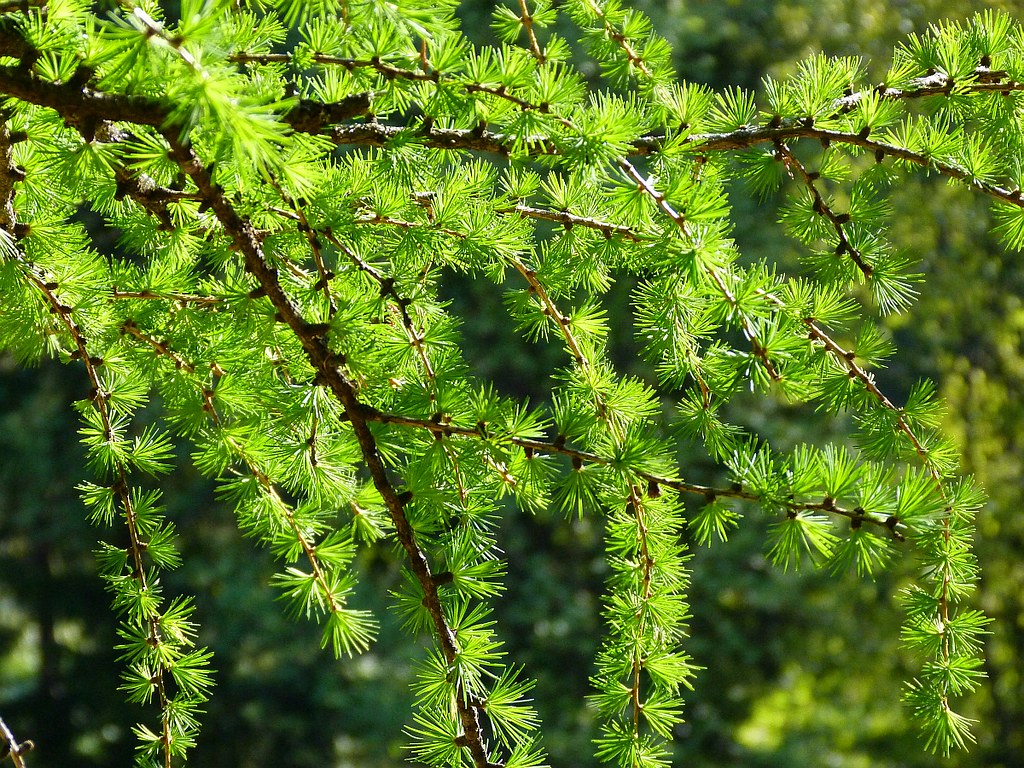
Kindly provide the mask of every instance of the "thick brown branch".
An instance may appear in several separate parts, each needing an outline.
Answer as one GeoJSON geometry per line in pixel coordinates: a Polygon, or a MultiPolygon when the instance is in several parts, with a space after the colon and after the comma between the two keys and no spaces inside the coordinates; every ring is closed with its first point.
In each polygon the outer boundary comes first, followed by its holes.
{"type": "MultiPolygon", "coordinates": [[[[452,150],[469,150],[508,155],[513,148],[514,140],[503,134],[482,129],[442,129],[428,123],[418,127],[396,126],[372,122],[354,125],[337,124],[366,112],[370,103],[369,94],[355,94],[340,102],[326,104],[304,99],[282,119],[297,131],[318,134],[324,132],[338,145],[383,146],[407,130],[427,147],[452,150]]],[[[910,149],[872,139],[865,135],[816,126],[808,119],[790,118],[781,123],[714,134],[692,134],[686,142],[698,153],[739,150],[765,143],[775,143],[804,138],[860,147],[881,157],[890,156],[966,183],[970,188],[1018,208],[1024,205],[1022,191],[973,178],[967,170],[910,149]]],[[[22,67],[0,67],[0,93],[57,110],[69,124],[78,125],[88,136],[95,121],[120,121],[153,126],[165,125],[168,111],[161,101],[140,96],[99,92],[73,82],[53,83],[39,79],[22,67]]],[[[948,94],[950,85],[922,80],[922,87],[884,92],[887,98],[915,98],[948,94]]],[[[980,78],[966,88],[966,92],[1008,92],[1024,89],[1024,85],[1014,81],[994,82],[980,78]]],[[[648,136],[634,140],[630,156],[653,154],[660,149],[662,137],[648,136]]],[[[525,142],[531,155],[557,155],[557,149],[547,136],[535,136],[525,142]]],[[[536,105],[493,88],[470,83],[465,86],[513,101],[525,109],[543,111],[544,105],[536,105]]],[[[0,36],[0,54],[6,46],[11,55],[23,56],[27,51],[23,40],[9,33],[0,36]]],[[[409,69],[407,75],[424,75],[409,69]]]]}
{"type": "Polygon", "coordinates": [[[295,130],[303,133],[314,134],[320,133],[326,127],[347,121],[367,114],[371,106],[370,94],[366,93],[352,94],[340,101],[326,103],[308,99],[300,99],[295,107],[284,116],[284,120],[295,130]]]}
{"type": "Polygon", "coordinates": [[[0,67],[0,93],[34,104],[55,109],[70,124],[80,126],[89,121],[119,121],[154,126],[159,126],[166,121],[167,114],[162,102],[145,97],[96,91],[72,82],[58,84],[39,79],[20,67],[0,67]]]}
{"type": "Polygon", "coordinates": [[[24,173],[14,165],[11,136],[6,119],[6,115],[0,114],[0,226],[9,233],[13,233],[16,220],[14,205],[14,184],[24,178],[24,173]]]}
{"type": "MultiPolygon", "coordinates": [[[[485,130],[481,131],[439,128],[431,125],[422,125],[418,127],[398,126],[375,122],[361,124],[319,127],[315,132],[326,129],[326,134],[336,145],[384,146],[403,133],[411,134],[415,139],[428,148],[451,150],[469,150],[508,156],[512,150],[513,142],[509,136],[485,130]]],[[[533,154],[554,154],[555,150],[552,144],[542,136],[528,142],[533,154]]]]}
{"type": "Polygon", "coordinates": [[[4,0],[4,2],[0,2],[0,14],[17,13],[17,12],[26,13],[33,8],[40,8],[45,9],[48,0],[4,0]]]}

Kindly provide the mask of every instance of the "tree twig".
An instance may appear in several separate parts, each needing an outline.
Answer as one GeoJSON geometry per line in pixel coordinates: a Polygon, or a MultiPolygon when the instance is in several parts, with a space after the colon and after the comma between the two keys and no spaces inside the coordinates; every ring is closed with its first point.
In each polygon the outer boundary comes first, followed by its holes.
{"type": "Polygon", "coordinates": [[[25,768],[27,764],[23,756],[31,751],[35,746],[34,742],[30,740],[19,742],[5,721],[0,716],[0,734],[3,738],[3,743],[0,743],[0,764],[10,757],[14,768],[25,768]]]}

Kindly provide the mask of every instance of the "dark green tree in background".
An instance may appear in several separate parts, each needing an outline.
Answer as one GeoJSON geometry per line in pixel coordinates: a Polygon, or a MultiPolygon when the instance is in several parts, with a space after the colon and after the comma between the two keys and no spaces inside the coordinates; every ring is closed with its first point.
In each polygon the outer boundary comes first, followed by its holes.
{"type": "Polygon", "coordinates": [[[0,349],[2,416],[0,717],[14,764],[129,764],[446,765],[929,765],[937,751],[959,765],[1011,765],[1020,750],[1020,527],[1011,511],[1020,476],[1021,275],[1004,251],[1024,245],[1023,31],[1010,16],[991,11],[924,28],[940,9],[923,4],[866,11],[848,3],[789,3],[634,9],[596,0],[457,7],[449,2],[121,2],[104,11],[70,1],[0,5],[0,349]],[[976,473],[992,494],[975,555],[974,518],[984,501],[976,473]]]}

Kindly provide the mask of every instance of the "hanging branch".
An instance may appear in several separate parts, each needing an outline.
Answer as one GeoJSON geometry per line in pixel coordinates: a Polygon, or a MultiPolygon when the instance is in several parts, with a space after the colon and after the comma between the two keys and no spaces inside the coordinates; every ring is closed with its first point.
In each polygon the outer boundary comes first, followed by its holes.
{"type": "MultiPolygon", "coordinates": [[[[565,226],[583,226],[600,231],[607,236],[612,233],[637,242],[641,236],[620,225],[613,225],[584,217],[576,217],[566,213],[547,212],[527,206],[516,206],[515,212],[520,215],[557,221],[565,226]]],[[[741,131],[713,136],[695,136],[690,138],[702,149],[725,149],[740,148],[764,141],[773,140],[783,129],[754,131],[741,131]]],[[[779,380],[780,376],[757,337],[748,320],[744,319],[743,329],[757,356],[765,366],[773,380],[779,380]]],[[[662,210],[671,209],[667,202],[629,162],[624,160],[621,164],[626,173],[651,196],[662,210]]],[[[378,134],[381,144],[390,139],[389,128],[374,124],[351,129],[378,134]]],[[[724,296],[734,304],[735,300],[724,281],[723,276],[713,268],[709,274],[724,296]]],[[[449,132],[436,136],[439,146],[454,146],[462,148],[457,139],[458,133],[449,132]]],[[[792,135],[820,138],[823,133],[819,130],[801,127],[792,129],[792,135]]],[[[416,226],[412,223],[378,217],[366,221],[366,223],[386,223],[398,226],[416,226]]],[[[150,193],[149,195],[133,194],[132,198],[146,206],[148,196],[150,202],[159,201],[162,195],[150,193]]],[[[667,212],[672,220],[685,227],[682,217],[673,210],[667,212]]],[[[98,110],[108,106],[99,99],[89,104],[98,110]]],[[[136,121],[154,124],[153,112],[149,112],[146,120],[136,121]]],[[[42,84],[43,89],[59,89],[63,87],[42,84]]],[[[430,128],[430,132],[436,134],[438,129],[430,128]]],[[[0,78],[4,73],[0,69],[0,78]]],[[[392,133],[398,133],[396,128],[392,133]]]]}
{"type": "MultiPolygon", "coordinates": [[[[92,387],[90,397],[100,421],[101,428],[107,442],[114,440],[115,430],[109,406],[109,394],[104,387],[97,368],[104,362],[89,353],[85,337],[72,316],[72,309],[61,302],[53,289],[54,283],[38,274],[30,265],[24,264],[24,276],[40,293],[70,338],[76,350],[75,356],[82,361],[92,387]]],[[[113,490],[120,502],[129,536],[129,555],[131,562],[131,577],[138,585],[139,593],[146,594],[152,590],[149,576],[143,562],[143,553],[148,545],[140,530],[128,479],[128,472],[122,461],[116,461],[114,467],[113,490]]],[[[158,664],[152,680],[161,714],[160,748],[164,768],[171,768],[172,747],[171,718],[165,676],[165,664],[158,664]]],[[[155,648],[159,647],[164,641],[160,626],[160,613],[147,611],[144,617],[148,644],[155,648]]]]}
{"type": "MultiPolygon", "coordinates": [[[[234,437],[227,437],[226,441],[274,503],[273,508],[281,511],[286,525],[298,544],[311,569],[312,577],[326,601],[328,613],[338,615],[343,614],[346,610],[335,594],[335,590],[316,551],[317,545],[302,529],[295,517],[290,505],[284,500],[272,479],[253,462],[242,445],[234,437]]],[[[176,369],[195,375],[198,368],[172,349],[167,342],[159,341],[143,331],[130,319],[121,326],[125,333],[152,348],[156,354],[172,362],[176,369]]],[[[218,429],[224,425],[216,407],[214,390],[207,386],[199,386],[203,403],[202,409],[218,429]]],[[[210,368],[219,378],[226,372],[216,363],[211,363],[210,368]]]]}
{"type": "MultiPolygon", "coordinates": [[[[338,368],[337,358],[314,327],[307,323],[281,285],[276,270],[267,263],[252,225],[240,217],[228,201],[222,189],[213,183],[207,170],[189,147],[184,145],[171,133],[164,133],[174,159],[195,184],[244,258],[245,264],[281,317],[297,337],[324,386],[328,387],[342,405],[358,441],[364,462],[389,512],[399,540],[407,555],[410,566],[424,594],[424,603],[431,617],[442,653],[449,664],[454,662],[459,653],[455,634],[444,613],[435,579],[425,554],[419,546],[405,512],[406,496],[395,488],[389,477],[366,418],[367,408],[359,399],[355,387],[338,368]]],[[[465,742],[476,768],[489,768],[493,765],[481,727],[478,708],[471,704],[459,683],[455,702],[464,732],[465,742]]]]}
{"type": "MultiPolygon", "coordinates": [[[[89,398],[98,417],[104,441],[109,444],[115,440],[120,427],[116,427],[110,405],[111,393],[106,390],[98,369],[104,361],[89,352],[86,336],[73,316],[74,309],[59,299],[60,284],[38,267],[29,263],[19,253],[18,257],[24,278],[41,296],[75,348],[72,357],[81,360],[91,385],[89,398]]],[[[112,469],[114,477],[111,489],[121,506],[129,539],[128,551],[130,579],[136,583],[140,595],[153,593],[155,586],[142,558],[149,544],[141,529],[128,478],[130,472],[121,458],[113,459],[112,469]]],[[[171,768],[176,737],[188,742],[187,727],[181,724],[179,733],[174,733],[172,727],[171,697],[168,692],[168,677],[171,670],[170,662],[160,661],[152,671],[149,683],[155,691],[160,712],[161,730],[156,740],[164,768],[171,768]]],[[[146,634],[146,643],[153,650],[168,642],[161,627],[162,615],[154,608],[142,610],[140,623],[146,634]]],[[[13,218],[9,188],[7,201],[0,208],[13,218]]],[[[0,151],[0,161],[10,163],[10,152],[0,151]]],[[[18,230],[12,219],[7,225],[13,235],[18,230]]],[[[9,132],[4,124],[1,137],[9,140],[9,132]]],[[[122,595],[115,599],[115,605],[124,602],[122,595]]],[[[7,165],[7,173],[0,176],[10,177],[11,167],[7,165]]],[[[120,604],[121,610],[128,610],[128,605],[120,604]]]]}

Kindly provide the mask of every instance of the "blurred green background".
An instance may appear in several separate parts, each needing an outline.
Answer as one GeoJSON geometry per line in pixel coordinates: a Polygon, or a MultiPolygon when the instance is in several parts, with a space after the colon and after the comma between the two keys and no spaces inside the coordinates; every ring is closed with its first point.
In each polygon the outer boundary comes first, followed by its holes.
{"type": "MultiPolygon", "coordinates": [[[[909,180],[897,198],[892,234],[900,247],[920,258],[927,279],[912,313],[886,321],[901,350],[880,381],[897,401],[922,374],[936,379],[949,404],[946,427],[962,439],[964,469],[979,476],[992,498],[979,520],[978,553],[984,570],[977,603],[995,619],[987,645],[989,681],[966,705],[980,741],[971,751],[943,761],[924,752],[899,702],[900,682],[914,662],[897,649],[900,614],[895,596],[914,564],[909,557],[874,582],[813,572],[783,574],[767,566],[762,552],[766,522],[753,509],[730,542],[694,552],[690,653],[701,666],[673,763],[701,768],[797,766],[844,768],[904,766],[1021,766],[1024,762],[1024,517],[1019,512],[1022,492],[1021,451],[1024,434],[1024,272],[1018,254],[1004,253],[989,235],[986,202],[934,179],[909,180]]],[[[230,509],[214,503],[209,485],[188,468],[188,446],[181,446],[180,470],[161,485],[180,536],[186,566],[164,577],[168,592],[196,594],[202,642],[214,650],[218,682],[193,764],[241,767],[398,766],[404,762],[401,728],[409,723],[411,667],[424,651],[400,635],[385,596],[399,576],[394,551],[386,546],[363,552],[361,607],[373,608],[383,620],[380,640],[367,655],[337,662],[319,650],[317,628],[285,619],[267,584],[274,568],[269,556],[238,535],[230,509]]],[[[80,367],[51,364],[22,371],[0,355],[0,713],[19,737],[36,740],[31,766],[129,766],[134,743],[130,728],[144,714],[120,699],[114,617],[94,569],[92,552],[103,533],[87,526],[74,486],[86,477],[71,401],[84,397],[89,386],[80,367]]],[[[496,608],[511,657],[538,678],[536,698],[553,766],[591,766],[594,723],[584,700],[600,628],[602,522],[510,513],[500,539],[509,563],[509,592],[496,608]]],[[[786,75],[809,52],[863,55],[880,79],[898,39],[940,18],[962,18],[985,7],[1016,11],[1016,4],[957,0],[899,0],[867,4],[860,0],[638,2],[674,46],[680,76],[719,87],[734,84],[756,89],[763,74],[786,75]]],[[[445,289],[464,322],[466,354],[476,371],[504,391],[543,399],[558,350],[532,348],[515,338],[494,287],[453,278],[445,289]]],[[[799,270],[797,245],[778,226],[777,198],[759,204],[739,182],[732,191],[738,241],[747,258],[775,260],[785,270],[799,270]]],[[[734,403],[731,416],[782,444],[821,438],[831,426],[803,409],[752,399],[734,403]]],[[[488,43],[492,3],[475,1],[460,11],[471,39],[488,43]]],[[[621,364],[641,376],[627,327],[612,342],[621,364]]],[[[688,477],[712,482],[717,471],[695,455],[683,458],[688,477]]],[[[618,285],[607,299],[612,308],[627,309],[630,285],[618,285]]]]}

